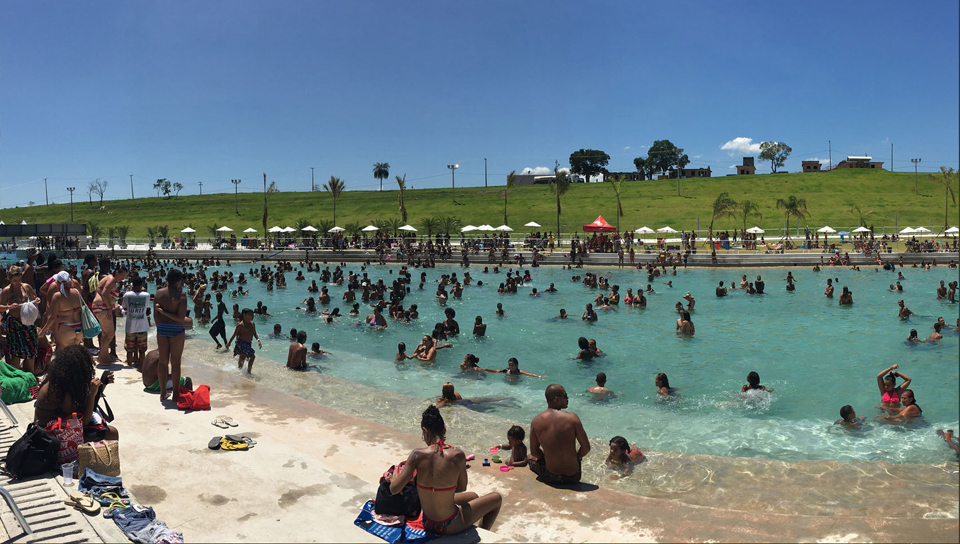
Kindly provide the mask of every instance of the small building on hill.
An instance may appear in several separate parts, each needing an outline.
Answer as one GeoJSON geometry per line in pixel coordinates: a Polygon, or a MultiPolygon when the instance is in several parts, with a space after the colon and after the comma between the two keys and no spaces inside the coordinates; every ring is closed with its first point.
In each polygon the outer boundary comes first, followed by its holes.
{"type": "Polygon", "coordinates": [[[709,166],[705,168],[686,168],[678,170],[676,169],[669,169],[666,174],[660,175],[657,179],[677,179],[679,172],[679,177],[682,179],[698,177],[712,177],[711,169],[709,166]]]}
{"type": "Polygon", "coordinates": [[[817,160],[806,160],[801,163],[802,166],[801,171],[805,173],[810,172],[820,172],[821,168],[821,163],[817,160]]]}
{"type": "Polygon", "coordinates": [[[874,162],[870,156],[848,156],[845,160],[840,162],[835,168],[860,168],[881,169],[883,162],[874,162]]]}
{"type": "Polygon", "coordinates": [[[623,181],[644,181],[645,177],[644,173],[637,171],[632,172],[604,172],[603,177],[604,181],[611,179],[615,179],[619,177],[623,177],[623,181]]]}
{"type": "Polygon", "coordinates": [[[736,167],[737,175],[754,175],[756,172],[756,168],[754,162],[754,157],[743,157],[743,164],[736,167]]]}

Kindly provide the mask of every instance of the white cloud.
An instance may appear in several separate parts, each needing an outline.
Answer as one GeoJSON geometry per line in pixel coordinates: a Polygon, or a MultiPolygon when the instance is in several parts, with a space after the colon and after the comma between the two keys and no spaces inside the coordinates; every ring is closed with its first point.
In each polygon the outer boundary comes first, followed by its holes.
{"type": "MultiPolygon", "coordinates": [[[[564,167],[562,167],[558,169],[558,170],[565,173],[570,174],[571,172],[570,168],[564,167]]],[[[549,173],[553,173],[552,169],[549,173]]]]}
{"type": "Polygon", "coordinates": [[[820,159],[817,157],[813,157],[808,159],[804,159],[802,160],[819,161],[821,164],[821,166],[830,164],[829,163],[829,159],[820,159]]]}
{"type": "Polygon", "coordinates": [[[738,137],[723,144],[720,148],[727,151],[730,156],[734,156],[738,152],[744,154],[756,154],[760,152],[760,143],[753,143],[752,138],[738,137]]]}
{"type": "Polygon", "coordinates": [[[880,143],[885,146],[890,144],[890,138],[888,137],[883,138],[880,143]]]}
{"type": "Polygon", "coordinates": [[[731,165],[727,167],[729,168],[727,169],[736,169],[737,167],[737,165],[731,165]]]}
{"type": "Polygon", "coordinates": [[[692,158],[696,159],[700,159],[701,157],[701,155],[696,155],[692,158]]]}
{"type": "Polygon", "coordinates": [[[552,174],[553,170],[547,167],[543,166],[539,166],[534,168],[527,167],[523,169],[520,173],[522,175],[545,175],[552,174]]]}
{"type": "Polygon", "coordinates": [[[631,146],[628,146],[624,147],[624,150],[628,150],[631,149],[631,146]]]}

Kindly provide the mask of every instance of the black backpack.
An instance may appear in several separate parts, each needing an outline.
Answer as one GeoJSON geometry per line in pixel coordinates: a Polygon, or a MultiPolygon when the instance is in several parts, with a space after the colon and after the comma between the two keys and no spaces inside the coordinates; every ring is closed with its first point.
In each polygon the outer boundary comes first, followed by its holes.
{"type": "Polygon", "coordinates": [[[56,470],[57,459],[60,448],[60,441],[56,438],[34,423],[30,423],[25,434],[10,447],[4,463],[4,471],[15,479],[20,479],[39,475],[56,470]]]}

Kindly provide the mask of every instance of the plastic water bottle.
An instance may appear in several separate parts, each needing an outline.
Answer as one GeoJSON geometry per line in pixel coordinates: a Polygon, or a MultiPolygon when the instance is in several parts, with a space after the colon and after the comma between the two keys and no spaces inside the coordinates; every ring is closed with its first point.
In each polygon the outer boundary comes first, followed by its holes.
{"type": "Polygon", "coordinates": [[[78,418],[78,415],[75,411],[68,420],[67,423],[68,427],[71,429],[81,428],[81,424],[78,418]]]}

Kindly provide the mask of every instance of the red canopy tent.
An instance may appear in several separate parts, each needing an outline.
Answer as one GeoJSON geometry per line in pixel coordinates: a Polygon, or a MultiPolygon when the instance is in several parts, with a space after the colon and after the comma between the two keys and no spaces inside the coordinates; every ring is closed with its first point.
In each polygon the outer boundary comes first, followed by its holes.
{"type": "Polygon", "coordinates": [[[603,219],[602,215],[597,217],[595,221],[591,223],[583,225],[583,231],[588,232],[614,232],[618,230],[603,219]]]}

